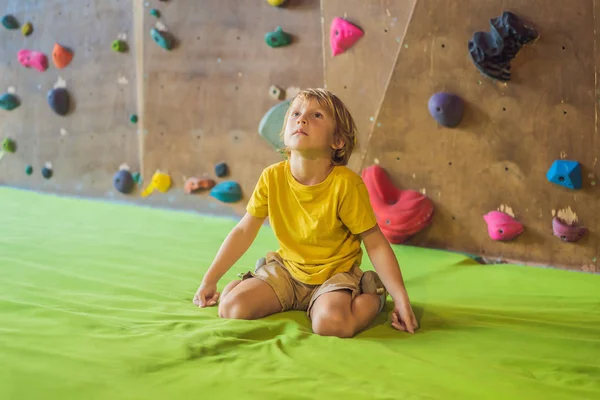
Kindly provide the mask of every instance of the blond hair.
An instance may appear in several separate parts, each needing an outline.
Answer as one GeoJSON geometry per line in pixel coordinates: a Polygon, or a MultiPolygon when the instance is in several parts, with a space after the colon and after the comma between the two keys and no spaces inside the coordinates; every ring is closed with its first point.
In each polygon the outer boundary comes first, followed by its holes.
{"type": "MultiPolygon", "coordinates": [[[[340,138],[344,145],[339,149],[332,149],[331,157],[333,165],[347,165],[357,143],[357,129],[354,121],[349,111],[341,100],[335,95],[326,89],[320,88],[311,88],[300,91],[290,102],[290,106],[297,98],[307,101],[315,99],[320,107],[324,108],[334,119],[335,126],[334,135],[334,141],[340,138]]],[[[283,138],[289,115],[291,111],[291,105],[286,112],[280,137],[283,138]]],[[[291,152],[286,146],[282,151],[288,158],[291,152]]]]}

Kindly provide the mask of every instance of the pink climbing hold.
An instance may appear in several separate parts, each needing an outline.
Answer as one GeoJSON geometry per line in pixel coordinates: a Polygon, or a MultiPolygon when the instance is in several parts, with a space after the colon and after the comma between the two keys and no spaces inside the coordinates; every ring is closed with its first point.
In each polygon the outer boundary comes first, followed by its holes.
{"type": "Polygon", "coordinates": [[[509,241],[520,235],[524,231],[524,226],[518,221],[506,213],[498,211],[492,211],[482,217],[487,224],[488,232],[489,236],[494,240],[501,241],[509,241]]]}
{"type": "Polygon", "coordinates": [[[330,32],[330,43],[332,51],[332,55],[336,56],[344,52],[353,46],[364,34],[364,33],[361,29],[349,22],[339,17],[335,17],[332,22],[330,32]]]}
{"type": "Polygon", "coordinates": [[[48,67],[48,61],[47,56],[43,53],[37,51],[24,49],[18,52],[18,59],[20,63],[24,66],[28,68],[34,68],[40,72],[44,72],[48,67]]]}
{"type": "Polygon", "coordinates": [[[576,242],[582,238],[586,234],[588,230],[584,227],[577,223],[572,223],[570,224],[563,220],[555,216],[552,221],[553,232],[554,236],[558,237],[562,240],[566,242],[576,242]]]}
{"type": "Polygon", "coordinates": [[[390,243],[401,244],[431,224],[434,211],[434,204],[430,199],[418,191],[410,190],[402,190],[395,187],[385,170],[377,165],[366,167],[362,172],[362,178],[368,190],[370,201],[376,216],[377,222],[383,234],[390,243]]]}

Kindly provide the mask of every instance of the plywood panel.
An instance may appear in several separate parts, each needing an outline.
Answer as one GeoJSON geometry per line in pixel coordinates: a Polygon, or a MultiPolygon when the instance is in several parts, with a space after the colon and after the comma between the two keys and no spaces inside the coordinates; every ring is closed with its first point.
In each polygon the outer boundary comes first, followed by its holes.
{"type": "MultiPolygon", "coordinates": [[[[161,23],[180,43],[173,51],[165,51],[150,40],[144,40],[144,106],[144,173],[147,182],[155,170],[162,169],[171,175],[174,185],[169,193],[152,195],[146,201],[150,204],[172,204],[177,206],[218,213],[230,211],[241,213],[263,168],[282,159],[257,132],[259,122],[265,112],[278,102],[269,96],[269,87],[274,84],[284,88],[295,86],[303,88],[323,85],[320,9],[319,0],[289,1],[286,7],[276,8],[263,1],[252,5],[240,0],[183,2],[161,3],[161,23]],[[228,163],[231,173],[226,179],[233,179],[241,184],[245,198],[233,207],[222,204],[205,194],[186,195],[183,191],[184,177],[205,175],[220,182],[214,173],[214,165],[222,161],[228,163]],[[265,44],[264,35],[278,26],[293,35],[292,45],[273,49],[265,44]]],[[[157,21],[146,12],[144,18],[144,31],[147,36],[157,21]]]]}
{"type": "MultiPolygon", "coordinates": [[[[12,14],[23,24],[29,20],[33,25],[33,34],[24,38],[20,30],[10,31],[3,28],[0,33],[0,89],[3,93],[13,87],[21,102],[21,107],[9,112],[0,109],[0,123],[3,138],[9,136],[17,141],[18,149],[15,154],[6,154],[0,162],[0,184],[61,193],[114,197],[117,193],[112,186],[112,177],[122,163],[126,163],[135,171],[138,167],[138,151],[136,127],[129,122],[129,114],[135,111],[135,59],[131,53],[120,54],[111,51],[111,42],[120,35],[132,36],[133,27],[131,2],[124,0],[109,2],[94,0],[75,2],[63,0],[14,1],[0,0],[0,9],[5,13],[12,14]],[[48,105],[46,98],[48,92],[58,82],[64,82],[75,105],[68,116],[62,117],[55,114],[48,105]],[[22,67],[17,60],[17,53],[22,47],[44,52],[49,58],[49,69],[43,72],[22,67]],[[75,54],[72,63],[61,71],[52,64],[51,54],[55,41],[72,49],[75,54]],[[54,177],[50,180],[43,180],[41,170],[46,162],[52,162],[54,177]],[[24,171],[27,164],[34,166],[33,176],[27,176],[24,171]]],[[[136,47],[130,39],[131,52],[136,47]]]]}
{"type": "Polygon", "coordinates": [[[596,268],[598,251],[598,217],[599,193],[594,176],[598,175],[598,144],[596,108],[594,8],[592,0],[575,0],[563,6],[548,0],[527,1],[460,1],[439,8],[439,2],[420,0],[416,6],[377,121],[364,166],[377,162],[389,172],[399,187],[422,190],[436,203],[437,211],[432,227],[415,237],[410,243],[482,254],[488,257],[585,269],[596,268]],[[467,43],[475,31],[488,31],[490,18],[499,16],[506,9],[532,20],[541,33],[540,40],[521,50],[513,62],[513,79],[505,85],[484,77],[473,66],[467,53],[467,43]],[[451,91],[463,97],[467,103],[464,120],[457,129],[439,127],[427,112],[428,98],[437,91],[451,91]],[[527,230],[514,242],[494,242],[488,237],[483,215],[494,209],[512,210],[527,230]],[[576,193],[546,182],[545,174],[554,159],[576,159],[584,165],[584,188],[576,193]],[[552,236],[551,220],[553,211],[569,207],[578,215],[580,222],[591,228],[591,233],[577,244],[567,244],[552,236]]]}
{"type": "Polygon", "coordinates": [[[326,87],[338,95],[350,110],[355,120],[358,131],[357,146],[348,166],[358,172],[367,148],[369,139],[388,83],[411,15],[417,0],[403,0],[399,1],[383,0],[374,1],[344,0],[328,0],[322,2],[325,79],[326,87]],[[331,23],[334,17],[341,17],[360,27],[365,33],[358,43],[347,51],[333,58],[329,38],[331,23]]]}

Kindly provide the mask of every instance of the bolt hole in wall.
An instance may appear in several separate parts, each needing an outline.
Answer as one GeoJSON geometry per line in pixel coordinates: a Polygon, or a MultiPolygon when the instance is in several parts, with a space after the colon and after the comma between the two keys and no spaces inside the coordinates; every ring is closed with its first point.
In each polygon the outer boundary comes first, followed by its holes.
{"type": "Polygon", "coordinates": [[[441,47],[444,48],[445,48],[445,44],[441,44],[441,47]]]}

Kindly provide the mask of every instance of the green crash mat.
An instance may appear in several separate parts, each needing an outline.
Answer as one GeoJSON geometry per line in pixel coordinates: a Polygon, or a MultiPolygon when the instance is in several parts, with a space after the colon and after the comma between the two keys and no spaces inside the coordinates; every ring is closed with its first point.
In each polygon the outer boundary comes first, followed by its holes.
{"type": "MultiPolygon", "coordinates": [[[[514,265],[480,265],[460,254],[405,246],[394,246],[421,328],[415,336],[393,330],[387,322],[392,301],[368,329],[350,340],[313,335],[304,312],[288,312],[252,322],[218,319],[216,308],[200,309],[192,305],[192,297],[224,238],[236,222],[230,219],[114,203],[53,196],[0,187],[0,399],[426,399],[600,399],[600,275],[514,265]]],[[[265,225],[250,249],[219,284],[219,288],[254,266],[256,259],[277,246],[271,230],[265,225]]],[[[373,268],[365,256],[364,269],[373,268]]]]}

